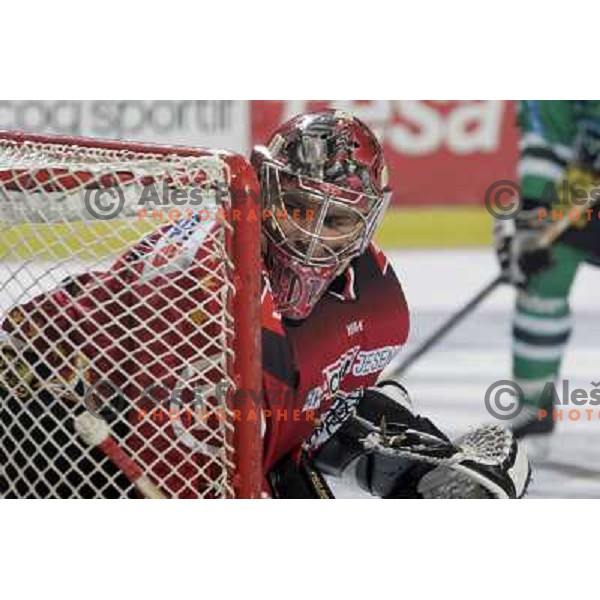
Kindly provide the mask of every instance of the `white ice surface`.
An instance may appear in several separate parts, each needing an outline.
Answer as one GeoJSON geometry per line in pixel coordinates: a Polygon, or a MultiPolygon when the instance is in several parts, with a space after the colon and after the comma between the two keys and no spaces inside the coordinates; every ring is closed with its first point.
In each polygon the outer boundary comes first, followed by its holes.
{"type": "MultiPolygon", "coordinates": [[[[471,426],[491,421],[483,402],[485,390],[493,381],[510,378],[510,322],[514,292],[507,287],[498,290],[437,346],[415,364],[403,379],[419,412],[433,419],[438,425],[452,434],[462,432],[471,426]]],[[[411,335],[404,352],[409,352],[425,336],[468,300],[495,276],[497,267],[491,250],[453,250],[449,251],[397,251],[389,254],[404,287],[411,311],[411,335]]],[[[600,418],[589,421],[559,421],[548,461],[536,466],[529,497],[600,497],[600,418]]],[[[600,381],[600,270],[585,265],[577,276],[571,302],[575,319],[575,331],[566,353],[562,376],[569,379],[572,386],[591,390],[590,381],[600,381]]],[[[39,293],[43,287],[51,287],[69,272],[84,270],[84,265],[58,265],[48,274],[49,265],[34,262],[26,266],[29,275],[21,274],[21,282],[26,280],[31,285],[27,295],[39,293]],[[45,271],[47,275],[46,282],[38,279],[45,271]]],[[[336,493],[343,497],[358,497],[360,493],[339,485],[334,485],[336,493]]],[[[6,294],[0,300],[0,309],[6,309],[11,303],[6,294]]],[[[7,270],[0,265],[0,279],[6,281],[7,270]]]]}
{"type": "MultiPolygon", "coordinates": [[[[403,379],[419,412],[452,434],[459,433],[474,425],[493,421],[487,412],[483,400],[485,391],[494,381],[511,378],[510,330],[514,291],[507,287],[496,290],[478,309],[408,371],[403,379]]],[[[398,251],[389,254],[404,287],[411,311],[411,334],[403,355],[410,351],[437,326],[474,296],[497,272],[495,258],[490,250],[446,250],[442,251],[398,251]]],[[[548,458],[534,466],[534,475],[528,498],[556,497],[577,498],[600,497],[600,419],[597,406],[592,421],[568,421],[558,422],[548,458]]],[[[561,376],[570,380],[571,389],[577,387],[592,390],[591,381],[600,381],[600,270],[586,265],[580,269],[574,287],[571,302],[574,315],[575,330],[567,349],[561,376]]],[[[334,483],[336,493],[345,497],[355,497],[361,495],[334,483]]]]}

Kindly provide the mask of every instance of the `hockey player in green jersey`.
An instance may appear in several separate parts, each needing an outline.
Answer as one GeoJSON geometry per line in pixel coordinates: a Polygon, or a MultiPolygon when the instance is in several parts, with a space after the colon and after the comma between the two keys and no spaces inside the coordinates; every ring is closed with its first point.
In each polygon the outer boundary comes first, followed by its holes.
{"type": "Polygon", "coordinates": [[[523,192],[523,209],[513,221],[497,220],[494,227],[495,247],[505,277],[518,288],[513,324],[513,379],[520,385],[524,395],[524,407],[510,425],[516,436],[535,440],[530,446],[539,455],[547,450],[549,434],[554,430],[553,403],[555,387],[546,384],[556,382],[564,352],[572,330],[569,296],[578,267],[585,262],[597,262],[600,258],[600,223],[597,206],[592,210],[580,211],[581,218],[573,223],[550,249],[527,251],[533,246],[527,242],[533,239],[541,229],[563,214],[577,215],[577,207],[600,191],[595,183],[600,179],[600,101],[521,101],[519,105],[520,155],[518,170],[523,192]]]}

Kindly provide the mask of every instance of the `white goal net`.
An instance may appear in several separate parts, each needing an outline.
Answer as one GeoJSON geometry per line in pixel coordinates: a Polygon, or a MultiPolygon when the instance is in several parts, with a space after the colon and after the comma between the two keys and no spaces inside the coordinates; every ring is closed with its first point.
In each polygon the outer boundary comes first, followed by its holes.
{"type": "Polygon", "coordinates": [[[238,388],[260,388],[259,315],[259,221],[245,217],[259,195],[252,169],[241,157],[224,152],[0,133],[0,496],[21,498],[252,497],[260,494],[260,425],[252,406],[237,408],[233,405],[238,388]],[[232,220],[232,209],[240,192],[245,200],[232,220]]]}

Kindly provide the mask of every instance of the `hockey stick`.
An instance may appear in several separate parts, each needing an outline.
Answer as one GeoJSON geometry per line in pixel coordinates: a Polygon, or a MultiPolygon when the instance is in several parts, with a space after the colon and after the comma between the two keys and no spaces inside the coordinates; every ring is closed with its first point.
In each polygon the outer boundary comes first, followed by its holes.
{"type": "Polygon", "coordinates": [[[386,375],[386,379],[396,379],[403,375],[408,368],[432,347],[436,344],[464,318],[470,313],[505,280],[503,275],[499,275],[491,281],[458,311],[454,314],[429,336],[390,373],[386,375]]]}
{"type": "Polygon", "coordinates": [[[294,499],[331,499],[335,498],[325,478],[319,469],[315,466],[302,450],[299,457],[289,454],[282,458],[270,471],[267,476],[273,498],[294,499]]]}
{"type": "Polygon", "coordinates": [[[319,499],[335,499],[335,497],[325,478],[319,469],[302,453],[300,460],[300,469],[303,470],[305,475],[309,480],[316,498],[319,499]]]}
{"type": "MultiPolygon", "coordinates": [[[[489,295],[502,283],[507,281],[501,273],[482,289],[463,307],[455,313],[431,334],[410,354],[385,377],[389,379],[396,379],[405,373],[407,369],[440,340],[470,313],[489,295]]],[[[568,214],[544,230],[538,237],[535,244],[535,249],[544,249],[549,247],[575,222],[568,218],[568,214]]],[[[579,210],[583,212],[598,202],[595,198],[590,198],[579,210]]]]}
{"type": "Polygon", "coordinates": [[[145,499],[166,499],[166,497],[160,490],[144,473],[142,469],[134,460],[130,458],[111,436],[108,424],[104,421],[95,417],[86,411],[74,418],[74,426],[77,433],[87,445],[100,449],[127,478],[137,489],[145,499]]]}

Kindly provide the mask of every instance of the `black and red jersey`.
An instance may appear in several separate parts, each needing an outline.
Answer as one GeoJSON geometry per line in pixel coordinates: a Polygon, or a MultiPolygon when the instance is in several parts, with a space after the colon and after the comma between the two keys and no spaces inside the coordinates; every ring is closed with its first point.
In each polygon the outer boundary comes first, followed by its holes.
{"type": "MultiPolygon", "coordinates": [[[[303,445],[312,445],[316,425],[326,436],[328,414],[335,398],[374,384],[381,372],[406,341],[409,329],[409,312],[401,286],[387,258],[376,246],[371,245],[366,253],[355,260],[342,276],[335,280],[307,318],[301,321],[283,320],[274,308],[269,292],[263,294],[263,359],[265,402],[269,416],[265,433],[265,470],[269,469],[279,458],[303,445]]],[[[338,406],[331,419],[339,419],[338,406]]]]}

